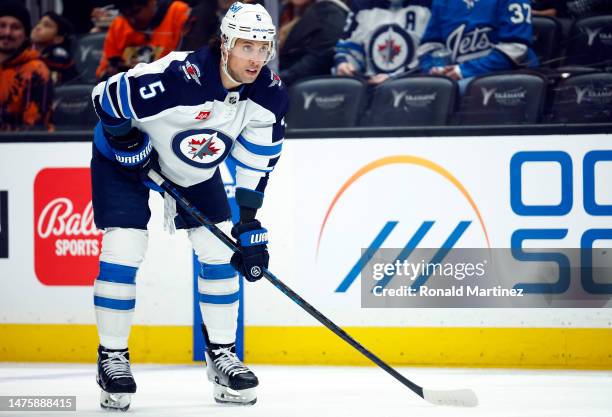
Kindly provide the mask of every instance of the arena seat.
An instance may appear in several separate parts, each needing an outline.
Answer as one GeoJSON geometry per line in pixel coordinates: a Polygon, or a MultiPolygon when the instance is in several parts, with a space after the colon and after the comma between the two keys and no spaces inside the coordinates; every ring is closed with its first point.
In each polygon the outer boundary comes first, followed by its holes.
{"type": "Polygon", "coordinates": [[[575,22],[566,43],[567,48],[565,65],[581,65],[603,67],[612,67],[612,15],[604,15],[580,19],[575,22]]]}
{"type": "Polygon", "coordinates": [[[96,83],[96,76],[95,71],[99,64],[103,51],[104,42],[106,37],[106,33],[96,33],[94,34],[88,34],[81,37],[75,42],[74,57],[77,70],[79,74],[78,81],[82,83],[96,83]]]}
{"type": "Polygon", "coordinates": [[[326,76],[307,79],[296,83],[290,88],[290,105],[287,117],[287,125],[291,128],[318,128],[351,127],[356,125],[357,119],[362,110],[365,99],[365,85],[360,81],[354,78],[326,76]]]}
{"type": "Polygon", "coordinates": [[[559,47],[562,34],[562,28],[560,23],[555,18],[546,16],[533,16],[532,20],[533,34],[533,48],[540,62],[540,66],[545,68],[558,66],[561,60],[559,57],[559,47]]]}
{"type": "Polygon", "coordinates": [[[371,103],[362,120],[362,126],[388,126],[392,127],[407,126],[433,126],[446,125],[454,108],[457,94],[457,84],[448,78],[439,76],[420,75],[391,80],[383,83],[374,90],[371,103]]]}
{"type": "Polygon", "coordinates": [[[58,130],[88,130],[93,128],[98,120],[94,110],[91,98],[91,92],[94,85],[68,85],[55,88],[53,104],[53,123],[58,130]]]}
{"type": "Polygon", "coordinates": [[[482,125],[503,124],[537,123],[540,118],[544,103],[547,81],[545,77],[539,74],[531,72],[507,72],[477,77],[469,83],[461,103],[461,108],[457,115],[457,123],[462,124],[482,125]]]}
{"type": "Polygon", "coordinates": [[[551,112],[551,118],[554,123],[604,123],[612,121],[612,73],[599,72],[575,75],[561,81],[555,88],[553,102],[551,112]]]}

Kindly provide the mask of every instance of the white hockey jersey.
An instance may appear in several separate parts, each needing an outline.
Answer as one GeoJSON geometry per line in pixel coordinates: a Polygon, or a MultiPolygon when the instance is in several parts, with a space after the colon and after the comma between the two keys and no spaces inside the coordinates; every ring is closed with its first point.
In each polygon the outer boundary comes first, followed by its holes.
{"type": "Polygon", "coordinates": [[[336,46],[335,65],[345,62],[351,62],[363,75],[370,76],[381,73],[394,74],[401,73],[418,65],[417,50],[421,37],[425,31],[430,17],[430,0],[414,0],[396,1],[392,3],[388,0],[365,0],[353,2],[351,12],[348,17],[344,38],[338,41],[336,46]]]}
{"type": "MultiPolygon", "coordinates": [[[[263,192],[269,175],[279,158],[284,138],[284,116],[288,107],[288,97],[280,78],[265,66],[254,83],[244,84],[234,91],[227,91],[220,80],[219,54],[204,48],[194,52],[174,52],[159,60],[149,64],[140,64],[127,72],[118,74],[97,85],[92,92],[94,106],[104,126],[110,131],[122,127],[135,127],[149,135],[154,149],[158,152],[161,171],[170,180],[183,187],[191,186],[211,178],[218,166],[227,158],[234,158],[236,165],[236,187],[263,192]]],[[[114,159],[100,126],[94,134],[94,144],[107,157],[114,159]]]]}

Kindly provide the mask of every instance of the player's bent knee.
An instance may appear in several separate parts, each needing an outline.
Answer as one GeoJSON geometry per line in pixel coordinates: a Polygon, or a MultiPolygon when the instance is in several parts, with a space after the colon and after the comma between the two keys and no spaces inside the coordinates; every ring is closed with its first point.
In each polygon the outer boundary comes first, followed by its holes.
{"type": "Polygon", "coordinates": [[[144,258],[147,247],[148,239],[148,233],[146,230],[127,228],[107,228],[104,234],[102,242],[102,251],[100,257],[100,261],[109,263],[134,267],[139,267],[144,258]]]}
{"type": "MultiPolygon", "coordinates": [[[[225,264],[229,262],[233,253],[233,251],[229,248],[218,238],[206,228],[202,226],[202,227],[193,228],[188,230],[188,235],[200,262],[208,264],[225,264]]],[[[230,235],[232,225],[231,221],[226,221],[216,224],[225,234],[230,235]]]]}

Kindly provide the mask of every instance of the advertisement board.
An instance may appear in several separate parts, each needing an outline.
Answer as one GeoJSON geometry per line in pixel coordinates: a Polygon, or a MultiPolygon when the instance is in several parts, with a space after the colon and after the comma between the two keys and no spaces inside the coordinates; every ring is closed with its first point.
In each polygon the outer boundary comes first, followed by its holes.
{"type": "MultiPolygon", "coordinates": [[[[332,320],[372,344],[393,363],[433,363],[431,348],[445,340],[471,340],[446,358],[448,364],[514,366],[530,345],[527,366],[591,367],[609,362],[612,314],[610,309],[394,308],[363,308],[360,300],[361,273],[367,257],[385,248],[609,248],[612,241],[612,143],[608,134],[579,136],[323,139],[285,140],[283,154],[269,182],[264,205],[257,216],[269,230],[272,272],[332,320]],[[408,359],[400,356],[396,347],[410,339],[424,347],[408,359]],[[544,338],[559,344],[559,352],[534,348],[544,338]],[[569,363],[558,355],[578,351],[585,363],[569,363]],[[487,363],[479,362],[478,349],[488,352],[487,363]],[[589,352],[579,341],[593,339],[589,352]],[[496,354],[495,346],[503,346],[506,350],[496,354]]],[[[95,337],[91,284],[95,278],[101,236],[91,223],[90,191],[87,179],[91,144],[84,143],[1,144],[0,185],[0,327],[4,339],[21,343],[15,325],[61,326],[66,335],[76,326],[85,326],[91,340],[95,337]]],[[[168,347],[163,361],[188,361],[192,359],[193,317],[193,259],[190,244],[183,231],[171,236],[162,230],[163,200],[155,194],[150,199],[152,215],[148,253],[137,277],[138,295],[134,333],[150,340],[171,333],[176,349],[168,347]]],[[[291,363],[360,363],[345,347],[283,294],[264,281],[244,284],[245,356],[249,361],[274,363],[280,357],[291,363]]],[[[600,276],[589,281],[602,291],[608,291],[610,283],[600,276]]],[[[233,187],[231,175],[225,166],[223,174],[231,197],[233,187]]],[[[551,272],[552,284],[557,279],[555,263],[541,261],[551,272]]],[[[572,275],[571,285],[584,285],[585,280],[572,275]]]]}

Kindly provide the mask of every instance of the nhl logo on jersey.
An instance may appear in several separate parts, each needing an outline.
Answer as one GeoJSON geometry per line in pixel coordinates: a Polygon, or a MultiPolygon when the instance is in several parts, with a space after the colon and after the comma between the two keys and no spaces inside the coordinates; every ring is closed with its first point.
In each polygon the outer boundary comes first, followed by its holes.
{"type": "Polygon", "coordinates": [[[211,129],[196,129],[178,133],[172,140],[172,148],[175,154],[184,162],[192,166],[200,168],[212,168],[220,164],[228,155],[232,147],[233,142],[232,138],[221,132],[211,129]]]}
{"type": "Polygon", "coordinates": [[[391,73],[408,66],[412,62],[415,57],[415,48],[411,36],[400,26],[396,24],[382,25],[372,36],[369,48],[370,57],[374,68],[379,73],[391,73]]]}

